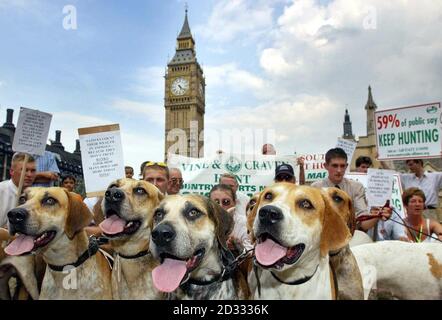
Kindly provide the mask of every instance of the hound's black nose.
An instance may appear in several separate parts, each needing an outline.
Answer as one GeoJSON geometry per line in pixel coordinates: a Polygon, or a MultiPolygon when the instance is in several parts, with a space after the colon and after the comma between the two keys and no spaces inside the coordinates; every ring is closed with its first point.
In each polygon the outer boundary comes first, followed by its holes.
{"type": "Polygon", "coordinates": [[[7,213],[7,215],[8,219],[10,223],[10,224],[17,225],[23,224],[23,223],[28,216],[28,212],[26,209],[22,208],[16,208],[11,210],[7,213]]]}
{"type": "Polygon", "coordinates": [[[259,211],[259,219],[260,223],[266,226],[270,226],[275,224],[283,219],[283,215],[282,210],[274,206],[269,205],[262,207],[259,211]]]}
{"type": "Polygon", "coordinates": [[[168,245],[176,236],[175,230],[173,229],[171,225],[170,225],[166,223],[165,224],[161,224],[159,225],[153,230],[151,235],[153,240],[155,244],[161,247],[162,246],[168,245]]]}
{"type": "Polygon", "coordinates": [[[114,187],[107,189],[107,191],[105,193],[105,197],[106,201],[113,202],[121,202],[125,197],[125,196],[124,192],[119,189],[115,187],[114,187]]]}

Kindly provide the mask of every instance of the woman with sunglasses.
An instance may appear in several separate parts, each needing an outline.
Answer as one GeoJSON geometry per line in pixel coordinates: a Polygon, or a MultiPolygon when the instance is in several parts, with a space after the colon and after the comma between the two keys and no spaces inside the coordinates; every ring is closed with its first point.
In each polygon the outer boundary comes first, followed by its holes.
{"type": "MultiPolygon", "coordinates": [[[[244,214],[238,214],[235,209],[236,204],[236,200],[235,193],[229,185],[219,184],[214,186],[211,190],[209,194],[209,198],[214,201],[218,203],[222,208],[232,215],[234,221],[234,225],[233,230],[230,237],[236,239],[248,250],[252,248],[252,245],[248,236],[247,232],[246,223],[246,219],[244,214]]],[[[232,242],[230,238],[229,240],[230,244],[232,242]]]]}

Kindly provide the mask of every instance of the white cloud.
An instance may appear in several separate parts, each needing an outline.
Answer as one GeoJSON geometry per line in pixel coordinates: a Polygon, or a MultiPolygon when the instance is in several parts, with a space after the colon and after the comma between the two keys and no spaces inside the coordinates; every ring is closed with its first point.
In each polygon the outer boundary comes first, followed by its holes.
{"type": "Polygon", "coordinates": [[[251,41],[271,28],[272,22],[272,16],[273,10],[271,6],[272,1],[240,0],[223,0],[217,2],[209,17],[206,25],[195,26],[195,34],[200,35],[205,38],[218,42],[228,42],[242,37],[240,41],[251,41]]]}
{"type": "Polygon", "coordinates": [[[135,117],[137,118],[141,117],[146,119],[146,121],[153,122],[160,125],[164,125],[164,106],[144,102],[140,102],[126,99],[122,99],[118,98],[112,102],[112,108],[121,112],[125,115],[126,118],[131,118],[135,117]]]}
{"type": "MultiPolygon", "coordinates": [[[[264,133],[274,133],[274,142],[280,154],[291,154],[295,149],[299,152],[319,152],[335,145],[338,134],[330,134],[330,132],[339,132],[342,125],[340,109],[335,102],[324,96],[315,97],[315,96],[302,95],[294,98],[293,101],[269,102],[260,105],[254,108],[248,107],[236,108],[232,111],[218,110],[209,111],[206,123],[206,138],[206,150],[217,150],[221,147],[226,150],[230,147],[226,141],[219,141],[224,129],[231,132],[239,128],[245,132],[255,132],[255,140],[248,138],[244,149],[249,152],[259,150],[266,141],[264,133]]],[[[241,140],[237,138],[232,140],[233,148],[238,148],[241,140]]]]}
{"type": "Polygon", "coordinates": [[[250,72],[245,70],[240,69],[235,63],[228,63],[223,65],[213,66],[205,66],[204,71],[205,75],[207,84],[210,89],[218,87],[227,87],[232,90],[237,91],[248,91],[255,92],[264,88],[265,84],[264,80],[250,72]]]}
{"type": "Polygon", "coordinates": [[[164,82],[160,79],[164,79],[165,71],[164,67],[153,66],[151,67],[143,68],[139,68],[136,72],[132,80],[133,84],[130,85],[129,89],[135,93],[143,96],[150,97],[161,97],[164,93],[164,82]]]}
{"type": "MultiPolygon", "coordinates": [[[[373,0],[334,0],[324,5],[312,0],[297,0],[286,6],[281,16],[277,18],[278,26],[271,34],[272,39],[260,52],[260,66],[271,81],[274,96],[284,96],[283,100],[292,99],[295,95],[304,94],[327,97],[339,106],[349,105],[354,130],[357,135],[365,135],[365,104],[368,84],[372,85],[374,97],[380,109],[390,107],[441,100],[442,94],[440,85],[442,79],[442,34],[434,31],[442,29],[442,6],[430,0],[420,2],[396,0],[389,1],[373,0]],[[363,28],[367,17],[375,21],[375,29],[363,28]]],[[[342,133],[340,118],[340,124],[338,134],[342,133]]]]}

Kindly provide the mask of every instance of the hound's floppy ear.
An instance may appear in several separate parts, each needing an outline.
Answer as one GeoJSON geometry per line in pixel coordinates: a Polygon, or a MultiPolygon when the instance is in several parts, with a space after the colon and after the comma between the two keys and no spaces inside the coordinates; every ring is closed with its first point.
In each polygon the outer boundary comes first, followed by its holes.
{"type": "Polygon", "coordinates": [[[92,209],[93,218],[96,225],[98,225],[105,220],[105,218],[102,207],[103,201],[103,197],[99,197],[97,201],[94,205],[92,209]]]}
{"type": "Polygon", "coordinates": [[[347,225],[350,231],[351,235],[352,237],[354,233],[356,228],[356,219],[355,210],[352,201],[350,197],[348,197],[348,209],[349,215],[347,223],[347,225]]]}
{"type": "Polygon", "coordinates": [[[247,227],[248,233],[252,243],[254,243],[256,240],[254,236],[253,227],[254,222],[256,217],[257,211],[258,206],[259,208],[260,198],[261,198],[259,195],[259,197],[254,205],[253,209],[252,210],[247,217],[247,227]]]}
{"type": "Polygon", "coordinates": [[[160,203],[165,197],[165,196],[158,188],[158,199],[160,203]]]}
{"type": "Polygon", "coordinates": [[[227,245],[227,241],[230,234],[233,229],[233,217],[217,203],[207,198],[206,202],[209,210],[212,214],[215,222],[215,226],[216,230],[215,231],[217,239],[220,245],[226,250],[228,250],[227,245]]]}
{"type": "Polygon", "coordinates": [[[323,227],[320,244],[320,251],[322,256],[326,255],[331,251],[335,251],[347,245],[351,239],[351,235],[347,226],[343,219],[333,208],[330,203],[330,198],[326,192],[322,191],[321,194],[325,204],[324,212],[323,227]]]}
{"type": "Polygon", "coordinates": [[[68,213],[65,224],[65,232],[69,239],[73,239],[76,233],[89,225],[92,219],[92,214],[82,200],[81,196],[72,192],[65,191],[67,195],[69,200],[68,213]]]}

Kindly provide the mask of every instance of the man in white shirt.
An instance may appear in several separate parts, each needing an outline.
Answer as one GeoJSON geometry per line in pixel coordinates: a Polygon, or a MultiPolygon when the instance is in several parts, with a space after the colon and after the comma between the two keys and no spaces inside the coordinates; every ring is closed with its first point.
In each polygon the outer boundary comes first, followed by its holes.
{"type": "MultiPolygon", "coordinates": [[[[0,227],[6,228],[8,220],[7,213],[12,209],[16,207],[17,203],[17,195],[19,183],[25,157],[25,153],[15,153],[13,156],[10,171],[11,179],[6,181],[0,182],[0,227]]],[[[32,186],[33,183],[36,176],[36,166],[35,159],[31,156],[29,156],[26,166],[23,186],[23,190],[28,187],[32,186]]]]}
{"type": "Polygon", "coordinates": [[[407,160],[406,163],[411,173],[407,174],[400,174],[401,182],[404,190],[412,187],[416,187],[420,189],[424,192],[426,199],[425,205],[426,207],[424,214],[427,218],[432,218],[438,221],[442,221],[442,217],[438,217],[437,211],[439,199],[438,195],[439,191],[442,187],[442,172],[425,172],[423,166],[423,160],[419,159],[415,159],[411,160],[407,160]]]}
{"type": "MultiPolygon", "coordinates": [[[[431,218],[436,220],[442,222],[442,216],[438,214],[437,208],[439,207],[439,191],[442,187],[442,172],[428,172],[424,171],[422,159],[410,159],[406,160],[406,164],[411,173],[401,173],[400,176],[402,186],[404,190],[414,187],[421,189],[424,193],[426,198],[425,204],[426,208],[423,215],[427,218],[431,218]]],[[[394,163],[391,161],[381,161],[381,167],[388,169],[395,169],[394,163]]]]}

